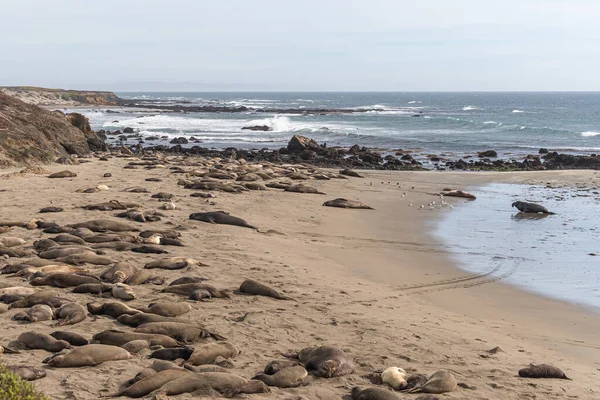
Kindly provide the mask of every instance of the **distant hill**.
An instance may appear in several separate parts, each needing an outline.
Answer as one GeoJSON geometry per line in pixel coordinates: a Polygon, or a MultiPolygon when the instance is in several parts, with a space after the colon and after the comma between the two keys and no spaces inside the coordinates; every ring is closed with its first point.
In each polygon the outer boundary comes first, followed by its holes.
{"type": "Polygon", "coordinates": [[[49,106],[62,107],[91,105],[100,106],[115,106],[120,104],[121,99],[112,92],[104,91],[86,91],[72,90],[54,89],[24,86],[17,86],[15,87],[0,87],[0,92],[9,95],[27,103],[43,106],[49,106]]]}
{"type": "Polygon", "coordinates": [[[46,163],[53,162],[59,157],[75,154],[80,156],[88,154],[93,151],[105,150],[106,146],[103,139],[97,134],[91,131],[87,118],[80,114],[74,113],[67,117],[59,111],[51,111],[25,102],[0,92],[0,167],[46,163]]]}

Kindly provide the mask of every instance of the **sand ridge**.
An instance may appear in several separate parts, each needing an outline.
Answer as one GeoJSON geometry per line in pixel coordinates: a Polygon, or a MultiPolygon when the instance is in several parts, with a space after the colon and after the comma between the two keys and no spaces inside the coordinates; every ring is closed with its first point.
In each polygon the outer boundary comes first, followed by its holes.
{"type": "MultiPolygon", "coordinates": [[[[325,181],[311,180],[307,183],[328,195],[286,193],[279,190],[253,191],[236,194],[218,192],[213,200],[189,197],[192,192],[176,184],[183,174],[172,174],[168,168],[146,169],[123,169],[128,160],[112,158],[109,162],[97,161],[69,167],[78,177],[56,180],[34,175],[14,175],[3,181],[1,220],[27,220],[38,216],[64,224],[106,217],[113,219],[114,212],[84,211],[79,206],[116,199],[141,202],[145,209],[156,209],[162,204],[149,196],[160,191],[173,193],[178,209],[164,212],[168,216],[159,222],[136,224],[143,229],[169,229],[181,225],[184,247],[168,247],[169,256],[195,257],[209,266],[183,271],[157,271],[170,281],[186,274],[208,277],[217,288],[235,289],[247,277],[266,283],[299,302],[280,301],[268,298],[234,295],[231,300],[215,299],[208,302],[190,302],[194,311],[179,318],[204,324],[232,341],[243,352],[232,361],[233,372],[249,379],[271,360],[302,347],[327,344],[340,347],[353,356],[357,369],[352,375],[330,379],[317,379],[308,386],[294,389],[272,389],[272,393],[246,396],[258,399],[336,399],[349,394],[352,386],[371,386],[364,375],[393,366],[427,374],[449,368],[463,387],[442,397],[450,399],[598,398],[599,316],[568,304],[525,293],[484,276],[472,276],[455,268],[446,248],[427,233],[431,222],[449,208],[431,210],[418,208],[438,198],[432,194],[446,187],[473,188],[490,181],[569,184],[599,185],[597,172],[501,173],[363,172],[367,177],[325,181]],[[233,226],[207,224],[187,219],[191,212],[226,210],[271,234],[233,226]],[[562,368],[573,381],[518,379],[517,370],[531,363],[552,363],[562,368]],[[358,210],[323,207],[322,202],[338,197],[360,200],[376,210],[358,210]],[[65,208],[65,212],[48,215],[36,214],[40,208],[52,205],[65,208]],[[77,189],[106,184],[111,190],[92,193],[76,193],[77,189]],[[151,193],[126,193],[121,190],[133,186],[145,186],[151,193]],[[145,182],[148,177],[159,177],[163,182],[145,182]],[[486,351],[498,346],[504,351],[494,354],[486,351]],[[109,171],[112,178],[102,178],[109,171]]],[[[116,391],[119,385],[153,362],[142,355],[129,360],[108,362],[95,367],[68,369],[47,369],[48,376],[34,384],[53,399],[94,399],[116,391]]],[[[7,344],[22,332],[33,329],[48,333],[54,331],[49,321],[23,325],[11,320],[14,309],[1,316],[5,328],[0,333],[0,343],[7,344]]],[[[106,329],[128,329],[110,317],[92,318],[68,328],[87,337],[106,329]]],[[[139,297],[127,304],[140,307],[157,300],[186,301],[183,297],[158,292],[158,285],[133,286],[139,297]]],[[[8,364],[26,364],[38,367],[50,353],[39,349],[1,357],[8,364]]],[[[129,252],[107,253],[140,266],[159,257],[129,252]]],[[[46,236],[39,231],[15,228],[8,234],[29,239],[29,243],[46,236]]],[[[98,297],[71,293],[64,294],[82,305],[98,297]]],[[[21,278],[0,276],[1,284],[28,284],[21,278]]],[[[85,266],[94,272],[104,271],[103,267],[85,266]]],[[[52,172],[63,170],[65,166],[49,166],[52,172]]],[[[445,199],[452,204],[464,199],[445,199]]],[[[188,399],[192,395],[182,395],[175,398],[188,399]]],[[[418,397],[405,394],[401,398],[418,397]]]]}

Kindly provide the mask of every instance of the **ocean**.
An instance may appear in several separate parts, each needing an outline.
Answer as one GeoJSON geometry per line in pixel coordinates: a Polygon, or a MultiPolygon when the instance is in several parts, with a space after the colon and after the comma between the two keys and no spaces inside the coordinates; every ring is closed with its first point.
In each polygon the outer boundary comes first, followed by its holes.
{"type": "Polygon", "coordinates": [[[229,147],[252,149],[284,147],[292,135],[298,134],[310,137],[329,146],[348,146],[357,145],[387,149],[412,149],[423,154],[433,154],[451,157],[472,154],[484,150],[493,149],[506,158],[535,153],[542,147],[561,152],[580,154],[589,154],[600,151],[600,92],[498,93],[387,93],[311,93],[307,92],[289,93],[144,93],[116,93],[121,97],[139,103],[227,106],[232,107],[244,106],[255,109],[239,113],[167,113],[148,110],[107,113],[105,109],[92,109],[78,110],[89,117],[93,129],[122,130],[126,127],[132,127],[144,137],[158,136],[162,139],[145,144],[166,144],[170,139],[181,136],[198,138],[202,147],[222,149],[229,147]],[[353,109],[351,113],[322,115],[318,113],[304,115],[253,111],[257,109],[322,109],[353,109]],[[270,131],[248,131],[240,128],[255,125],[268,125],[270,131]]]}

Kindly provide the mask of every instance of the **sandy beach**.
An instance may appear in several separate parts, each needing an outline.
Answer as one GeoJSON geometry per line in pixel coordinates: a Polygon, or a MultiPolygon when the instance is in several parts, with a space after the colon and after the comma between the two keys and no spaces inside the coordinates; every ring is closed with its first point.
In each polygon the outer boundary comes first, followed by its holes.
{"type": "MultiPolygon", "coordinates": [[[[159,192],[173,193],[177,210],[166,211],[162,221],[141,224],[127,220],[141,229],[181,229],[184,247],[168,246],[169,256],[194,257],[209,266],[173,271],[155,270],[170,281],[183,276],[201,276],[217,287],[234,291],[246,277],[261,281],[294,298],[297,302],[233,294],[231,298],[197,302],[159,291],[161,287],[150,284],[133,286],[138,298],[127,303],[138,308],[157,300],[190,302],[193,310],[179,319],[201,324],[223,335],[242,350],[231,362],[231,371],[248,379],[261,371],[268,362],[308,346],[336,345],[352,356],[357,369],[353,374],[331,379],[316,379],[307,386],[293,389],[271,388],[272,393],[241,395],[253,399],[341,399],[355,386],[372,386],[365,375],[393,366],[428,375],[443,368],[452,371],[460,385],[454,392],[440,395],[440,399],[596,399],[600,397],[600,316],[593,311],[530,293],[503,283],[501,279],[471,275],[459,268],[450,256],[451,250],[431,236],[431,227],[449,208],[430,210],[418,207],[438,198],[434,195],[447,186],[474,191],[488,182],[600,186],[600,173],[593,171],[564,171],[505,173],[361,171],[366,177],[307,182],[327,195],[290,193],[274,189],[236,193],[216,192],[215,199],[196,198],[176,182],[187,175],[174,173],[168,168],[181,162],[178,157],[167,157],[162,168],[122,169],[132,159],[112,157],[107,163],[93,157],[89,163],[67,166],[54,164],[44,167],[53,172],[68,169],[78,174],[76,178],[48,179],[47,175],[19,174],[17,169],[0,172],[2,206],[0,220],[28,221],[37,217],[63,225],[101,218],[117,219],[114,212],[82,210],[83,205],[112,200],[140,201],[146,209],[158,209],[161,203],[149,195],[159,192]],[[258,227],[262,233],[236,226],[208,224],[187,219],[191,212],[225,210],[258,227]],[[560,367],[572,381],[522,379],[516,372],[531,363],[548,363],[560,367]],[[323,202],[339,197],[360,200],[375,210],[359,210],[322,207],[323,202]],[[49,206],[64,207],[64,213],[38,214],[40,208],[49,206]],[[75,191],[106,184],[110,190],[87,194],[75,191]],[[122,192],[132,186],[144,186],[150,193],[122,192]],[[494,354],[487,352],[497,346],[503,350],[494,354]],[[161,182],[144,181],[151,177],[161,178],[161,182]]],[[[116,392],[122,384],[151,363],[146,349],[130,360],[107,362],[95,367],[58,369],[46,367],[47,377],[35,382],[35,387],[53,399],[93,399],[116,392]]],[[[1,316],[4,327],[0,333],[0,344],[8,345],[24,331],[54,332],[51,321],[28,323],[12,321],[13,309],[1,316]]],[[[88,338],[106,329],[133,330],[106,316],[88,319],[67,328],[88,338]]],[[[42,360],[52,354],[43,350],[26,350],[14,355],[2,355],[3,363],[43,367],[42,360]]],[[[140,266],[162,256],[108,250],[105,255],[140,266]]],[[[54,235],[15,227],[7,235],[25,238],[29,249],[34,241],[54,235]]],[[[69,293],[72,289],[57,289],[81,305],[94,301],[110,301],[93,295],[69,293]]],[[[1,275],[1,286],[29,286],[23,278],[1,275]]],[[[100,274],[106,267],[86,265],[91,273],[100,274]]],[[[416,394],[398,394],[399,398],[416,399],[416,394]]],[[[444,199],[453,204],[467,201],[459,198],[444,199]]],[[[187,393],[173,398],[191,399],[187,393]]]]}

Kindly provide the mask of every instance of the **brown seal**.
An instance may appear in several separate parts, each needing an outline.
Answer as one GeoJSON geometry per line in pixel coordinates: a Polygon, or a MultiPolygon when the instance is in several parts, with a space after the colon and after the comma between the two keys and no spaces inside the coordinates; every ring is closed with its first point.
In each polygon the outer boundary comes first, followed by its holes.
{"type": "Polygon", "coordinates": [[[43,370],[27,366],[21,365],[16,366],[7,366],[6,368],[17,375],[22,379],[27,381],[31,381],[39,379],[46,377],[46,372],[43,370]]]}
{"type": "Polygon", "coordinates": [[[119,262],[114,265],[103,272],[100,276],[100,280],[107,282],[114,283],[121,283],[125,282],[128,278],[134,275],[139,269],[135,266],[129,263],[125,262],[119,262]]]}
{"type": "Polygon", "coordinates": [[[531,364],[530,366],[519,370],[519,376],[527,378],[549,378],[564,379],[571,380],[565,374],[564,372],[557,367],[551,365],[545,364],[531,364]]]}
{"type": "Polygon", "coordinates": [[[211,332],[201,327],[191,324],[183,322],[149,322],[138,326],[135,331],[136,332],[152,334],[159,334],[166,335],[185,343],[191,343],[198,339],[211,337],[217,340],[226,340],[225,338],[213,332],[211,332]]]}
{"type": "Polygon", "coordinates": [[[144,268],[148,269],[152,269],[157,268],[169,270],[176,270],[188,267],[189,266],[206,266],[206,265],[195,259],[183,257],[171,257],[153,261],[145,264],[144,268]]]}
{"type": "Polygon", "coordinates": [[[67,342],[63,340],[58,340],[48,334],[37,332],[29,331],[31,332],[27,332],[21,333],[16,340],[29,349],[41,349],[46,350],[50,352],[59,352],[65,349],[71,348],[71,345],[67,342]]]}
{"type": "Polygon", "coordinates": [[[239,292],[246,294],[253,295],[257,295],[269,297],[281,300],[295,300],[290,297],[282,295],[274,289],[268,286],[257,281],[251,279],[247,279],[240,285],[239,292]]]}
{"type": "Polygon", "coordinates": [[[137,381],[127,388],[117,393],[110,396],[111,397],[127,396],[129,397],[136,398],[143,397],[159,389],[164,385],[179,378],[193,373],[184,369],[168,369],[156,373],[137,381]]]}
{"type": "Polygon", "coordinates": [[[363,178],[365,177],[361,175],[357,172],[353,170],[349,169],[344,169],[339,171],[339,173],[342,175],[354,177],[363,178]]]}
{"type": "Polygon", "coordinates": [[[303,366],[295,366],[289,367],[277,372],[273,375],[262,374],[258,374],[251,379],[262,381],[269,386],[273,386],[281,388],[291,388],[306,384],[309,382],[308,372],[303,366]]]}
{"type": "Polygon", "coordinates": [[[529,213],[534,213],[551,214],[555,214],[554,212],[550,212],[547,208],[543,206],[538,204],[519,201],[517,201],[512,203],[512,207],[516,207],[520,212],[529,213]]]}
{"type": "Polygon", "coordinates": [[[85,228],[89,229],[94,232],[103,232],[110,231],[115,232],[138,231],[140,230],[137,228],[122,222],[104,219],[100,219],[98,220],[94,220],[73,224],[66,226],[74,229],[79,228],[85,228]]]}
{"type": "Polygon", "coordinates": [[[136,285],[147,284],[151,283],[157,285],[162,285],[166,281],[166,277],[156,275],[150,271],[146,270],[140,270],[135,272],[132,276],[128,277],[125,283],[131,285],[136,285]]]}
{"type": "Polygon", "coordinates": [[[272,375],[284,369],[295,366],[296,366],[301,364],[297,361],[289,360],[275,360],[268,363],[263,372],[268,375],[272,375]]]}
{"type": "Polygon", "coordinates": [[[400,397],[393,392],[392,391],[380,388],[372,388],[362,389],[359,387],[354,387],[351,392],[352,396],[352,400],[400,400],[400,397]]]}
{"type": "Polygon", "coordinates": [[[318,194],[325,195],[325,193],[321,192],[317,189],[313,187],[301,184],[295,184],[297,185],[292,185],[288,186],[283,190],[287,192],[301,193],[314,194],[318,194]]]}
{"type": "Polygon", "coordinates": [[[183,347],[171,348],[165,349],[161,349],[157,350],[150,354],[149,358],[152,358],[164,360],[174,360],[181,359],[188,360],[194,352],[194,347],[185,346],[183,347]]]}
{"type": "Polygon", "coordinates": [[[419,387],[423,385],[427,382],[428,378],[426,375],[422,374],[415,374],[411,375],[406,379],[407,385],[404,390],[404,391],[408,391],[416,387],[419,387]]]}
{"type": "Polygon", "coordinates": [[[57,312],[57,319],[61,320],[53,326],[73,325],[82,321],[86,319],[87,313],[84,307],[76,303],[73,302],[69,303],[63,304],[57,312]]]}
{"type": "Polygon", "coordinates": [[[132,354],[136,354],[143,350],[148,349],[150,346],[150,342],[147,340],[137,339],[126,343],[125,344],[121,346],[123,348],[132,354]]]}
{"type": "Polygon", "coordinates": [[[241,218],[232,216],[227,213],[223,211],[217,211],[215,212],[206,212],[194,213],[190,214],[189,219],[194,220],[215,224],[223,224],[239,226],[254,229],[258,229],[241,218]]]}
{"type": "Polygon", "coordinates": [[[152,365],[148,367],[137,373],[135,377],[130,380],[126,382],[127,388],[140,380],[152,375],[154,375],[159,372],[171,369],[182,370],[185,369],[177,365],[172,362],[164,360],[155,360],[152,365]]]}
{"type": "Polygon", "coordinates": [[[122,315],[132,315],[137,314],[142,312],[130,307],[123,303],[119,302],[109,302],[101,304],[95,302],[87,303],[87,308],[90,313],[94,315],[108,315],[116,319],[122,315]]]}
{"type": "Polygon", "coordinates": [[[113,285],[104,283],[87,283],[89,284],[84,284],[76,286],[73,290],[73,293],[86,293],[90,294],[101,295],[102,293],[111,292],[113,285]]]}
{"type": "Polygon", "coordinates": [[[113,297],[123,300],[132,300],[136,298],[137,297],[135,293],[131,287],[127,285],[122,283],[118,283],[113,286],[112,289],[111,294],[112,292],[113,297]]]}
{"type": "Polygon", "coordinates": [[[477,198],[474,194],[460,190],[444,189],[440,194],[444,196],[455,197],[467,198],[468,199],[474,200],[477,198]]]}
{"type": "Polygon", "coordinates": [[[69,234],[60,234],[55,237],[51,238],[54,242],[64,244],[72,244],[85,245],[86,242],[81,238],[77,236],[69,234]]]}
{"type": "Polygon", "coordinates": [[[74,332],[66,331],[55,331],[49,335],[58,340],[62,340],[67,342],[73,346],[82,346],[90,343],[89,341],[80,335],[74,332]]]}
{"type": "Polygon", "coordinates": [[[61,273],[57,273],[43,277],[38,277],[31,280],[30,283],[33,286],[52,286],[62,288],[73,287],[88,283],[100,283],[100,281],[96,278],[88,276],[61,273]]]}
{"type": "Polygon", "coordinates": [[[128,332],[116,330],[106,330],[94,335],[92,339],[104,344],[116,346],[121,346],[131,341],[140,339],[143,340],[149,340],[152,346],[158,345],[169,348],[181,346],[174,338],[165,335],[157,334],[150,334],[134,332],[128,332]]]}
{"type": "Polygon", "coordinates": [[[94,366],[109,361],[126,360],[132,358],[132,355],[124,349],[115,346],[100,344],[89,344],[84,346],[77,348],[66,354],[53,356],[43,361],[50,366],[60,368],[68,368],[88,366],[94,366]]]}
{"type": "Polygon", "coordinates": [[[349,200],[342,198],[336,198],[336,199],[324,202],[323,205],[324,206],[341,208],[362,209],[368,209],[373,210],[373,208],[359,201],[353,200],[349,200]]]}
{"type": "Polygon", "coordinates": [[[313,371],[315,376],[329,378],[341,376],[354,372],[354,364],[351,358],[342,350],[338,348],[330,346],[321,346],[319,347],[310,347],[302,349],[298,354],[298,358],[304,365],[308,371],[313,371]]]}
{"type": "Polygon", "coordinates": [[[211,285],[203,283],[186,283],[188,284],[171,285],[163,289],[162,292],[169,293],[174,293],[188,296],[194,300],[202,300],[207,298],[209,299],[213,297],[218,298],[230,298],[230,295],[228,291],[219,289],[211,285]]]}
{"type": "Polygon", "coordinates": [[[56,259],[59,262],[75,265],[80,265],[86,263],[96,265],[107,265],[114,264],[115,261],[107,257],[96,255],[98,254],[90,253],[86,252],[86,253],[73,254],[63,257],[56,259]]]}
{"type": "Polygon", "coordinates": [[[14,320],[18,320],[34,322],[52,320],[54,316],[54,312],[52,308],[47,305],[43,304],[38,304],[33,306],[26,312],[19,312],[14,314],[13,317],[14,320]]]}
{"type": "Polygon", "coordinates": [[[66,178],[77,177],[77,174],[71,171],[67,170],[63,170],[63,171],[53,173],[48,176],[48,178],[66,178]]]}
{"type": "Polygon", "coordinates": [[[147,308],[139,309],[145,313],[155,314],[160,315],[166,317],[177,317],[187,313],[193,309],[189,303],[181,302],[158,302],[149,304],[147,308]]]}
{"type": "Polygon", "coordinates": [[[121,323],[128,326],[137,327],[140,325],[151,322],[180,322],[174,318],[161,316],[160,315],[140,312],[136,314],[123,314],[116,319],[121,323]]]}
{"type": "Polygon", "coordinates": [[[220,393],[227,397],[232,397],[241,393],[267,393],[271,391],[262,381],[252,380],[248,380],[244,378],[230,373],[212,372],[205,372],[201,373],[190,373],[165,384],[156,392],[159,394],[164,394],[168,396],[176,395],[184,393],[197,392],[198,395],[202,394],[214,397],[215,392],[220,393]]]}
{"type": "Polygon", "coordinates": [[[182,277],[175,280],[170,283],[169,286],[184,284],[191,283],[200,283],[209,280],[208,278],[202,277],[191,277],[185,276],[187,277],[182,277]]]}
{"type": "Polygon", "coordinates": [[[65,300],[58,297],[59,293],[55,290],[42,290],[32,294],[10,304],[9,309],[20,308],[26,308],[31,307],[37,304],[45,304],[56,308],[60,307],[65,300]]]}
{"type": "Polygon", "coordinates": [[[235,357],[241,353],[236,346],[229,342],[220,342],[218,343],[209,343],[197,347],[187,361],[192,365],[202,365],[214,363],[218,356],[226,359],[235,357]]]}
{"type": "Polygon", "coordinates": [[[66,247],[50,248],[47,250],[41,252],[37,255],[41,258],[48,259],[56,259],[65,257],[74,254],[86,253],[87,254],[94,254],[89,248],[83,247],[75,246],[77,247],[66,247]]]}

